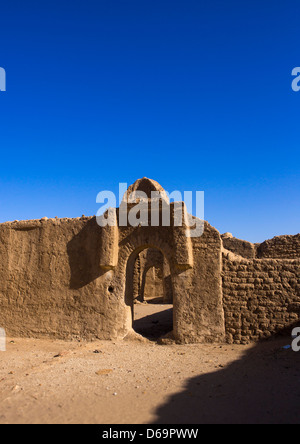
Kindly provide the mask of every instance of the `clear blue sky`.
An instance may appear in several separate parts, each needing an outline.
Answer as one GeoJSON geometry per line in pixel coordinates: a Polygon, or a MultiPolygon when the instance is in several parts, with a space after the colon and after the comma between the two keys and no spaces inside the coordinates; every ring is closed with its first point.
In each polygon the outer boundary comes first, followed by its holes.
{"type": "Polygon", "coordinates": [[[184,0],[55,0],[49,1],[12,0],[1,3],[0,64],[7,71],[7,93],[0,92],[0,139],[1,153],[0,176],[0,222],[45,217],[73,217],[96,214],[99,206],[95,203],[97,193],[105,189],[117,191],[119,182],[131,183],[143,175],[158,180],[168,191],[205,190],[205,218],[221,232],[231,231],[235,236],[257,242],[281,234],[299,233],[300,210],[299,199],[300,183],[300,93],[291,91],[292,69],[300,64],[300,1],[269,0],[218,1],[184,0]]]}

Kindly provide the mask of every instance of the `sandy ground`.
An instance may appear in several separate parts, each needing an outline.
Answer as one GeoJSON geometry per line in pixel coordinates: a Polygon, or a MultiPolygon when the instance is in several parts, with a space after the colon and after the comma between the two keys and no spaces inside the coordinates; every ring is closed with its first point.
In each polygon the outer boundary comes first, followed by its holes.
{"type": "MultiPolygon", "coordinates": [[[[288,337],[247,346],[217,345],[159,345],[155,342],[99,341],[91,343],[8,338],[7,352],[0,352],[0,423],[69,423],[128,424],[152,423],[165,424],[240,423],[300,423],[300,388],[299,384],[300,368],[300,354],[281,347],[291,342],[288,337]]],[[[137,309],[137,322],[141,316],[150,315],[137,326],[151,336],[153,329],[164,331],[168,328],[165,323],[170,321],[170,307],[165,307],[164,322],[158,317],[159,306],[149,308],[142,306],[137,309]]]]}

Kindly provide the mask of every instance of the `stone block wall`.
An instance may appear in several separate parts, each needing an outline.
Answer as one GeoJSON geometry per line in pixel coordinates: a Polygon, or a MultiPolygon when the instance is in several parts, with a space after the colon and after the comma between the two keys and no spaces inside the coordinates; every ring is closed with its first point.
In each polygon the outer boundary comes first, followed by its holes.
{"type": "Polygon", "coordinates": [[[226,233],[221,236],[224,248],[238,255],[248,259],[261,258],[284,259],[293,259],[300,258],[300,234],[294,235],[289,235],[277,236],[262,243],[258,243],[254,244],[250,242],[233,237],[231,233],[226,233]]]}
{"type": "Polygon", "coordinates": [[[225,324],[227,341],[231,343],[246,343],[268,337],[278,332],[289,328],[299,320],[300,308],[300,282],[299,275],[300,259],[258,259],[248,260],[224,251],[223,256],[223,302],[225,318],[225,324]]]}
{"type": "Polygon", "coordinates": [[[257,257],[262,258],[287,258],[291,259],[300,257],[300,234],[292,235],[278,236],[264,242],[258,246],[257,251],[257,257]]]}

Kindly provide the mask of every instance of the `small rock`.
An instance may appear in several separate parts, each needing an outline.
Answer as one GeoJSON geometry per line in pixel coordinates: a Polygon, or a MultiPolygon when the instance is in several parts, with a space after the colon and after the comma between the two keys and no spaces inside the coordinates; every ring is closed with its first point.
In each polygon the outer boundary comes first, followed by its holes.
{"type": "Polygon", "coordinates": [[[114,370],[110,369],[101,369],[98,371],[94,373],[97,375],[107,375],[109,374],[114,370]]]}
{"type": "Polygon", "coordinates": [[[229,239],[227,238],[233,238],[233,234],[229,232],[227,232],[225,233],[220,237],[227,239],[225,238],[229,239]]]}
{"type": "Polygon", "coordinates": [[[56,358],[63,357],[69,354],[69,351],[64,351],[60,352],[56,355],[53,357],[56,358]]]}

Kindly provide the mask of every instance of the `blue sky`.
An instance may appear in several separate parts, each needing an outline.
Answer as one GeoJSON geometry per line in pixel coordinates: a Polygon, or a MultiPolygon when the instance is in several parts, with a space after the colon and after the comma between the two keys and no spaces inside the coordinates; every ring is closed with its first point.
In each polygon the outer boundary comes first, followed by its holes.
{"type": "Polygon", "coordinates": [[[0,92],[0,221],[55,217],[73,217],[96,214],[99,206],[96,202],[97,192],[108,189],[117,192],[119,182],[131,183],[143,175],[158,180],[168,191],[205,190],[205,218],[221,232],[230,231],[237,237],[256,242],[278,235],[298,233],[300,216],[299,193],[300,187],[299,156],[300,93],[291,91],[292,69],[300,64],[299,28],[300,16],[300,1],[254,0],[250,1],[150,0],[20,1],[11,0],[1,4],[0,49],[0,64],[7,72],[7,92],[0,92]]]}

